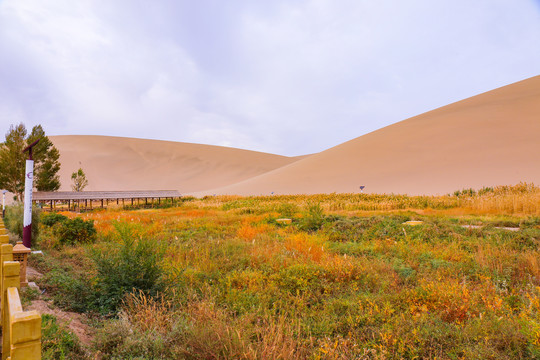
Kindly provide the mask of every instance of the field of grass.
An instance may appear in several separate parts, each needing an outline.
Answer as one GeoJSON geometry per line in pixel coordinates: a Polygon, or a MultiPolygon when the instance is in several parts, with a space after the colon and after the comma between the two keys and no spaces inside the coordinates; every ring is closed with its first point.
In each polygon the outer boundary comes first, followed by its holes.
{"type": "Polygon", "coordinates": [[[31,258],[31,265],[45,274],[38,284],[48,292],[58,307],[89,314],[96,331],[93,347],[89,351],[106,359],[520,359],[540,358],[540,190],[532,185],[522,184],[512,187],[466,191],[442,197],[410,197],[397,195],[339,194],[304,196],[240,197],[213,197],[186,200],[181,206],[167,209],[110,210],[81,214],[63,213],[67,216],[93,220],[98,235],[91,241],[70,245],[62,244],[53,228],[42,225],[39,244],[46,256],[31,258]],[[414,227],[403,223],[412,220],[423,221],[414,227]]]}

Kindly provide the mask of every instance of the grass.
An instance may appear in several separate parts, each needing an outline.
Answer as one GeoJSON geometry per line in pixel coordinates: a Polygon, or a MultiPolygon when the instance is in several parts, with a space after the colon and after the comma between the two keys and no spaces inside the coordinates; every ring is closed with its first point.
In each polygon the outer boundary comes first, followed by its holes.
{"type": "Polygon", "coordinates": [[[86,220],[93,220],[98,232],[96,243],[43,249],[48,256],[33,265],[47,273],[41,283],[60,306],[92,314],[99,325],[93,352],[99,351],[103,359],[352,359],[524,359],[540,357],[540,223],[536,187],[522,184],[514,187],[502,187],[439,197],[414,197],[368,194],[258,197],[212,197],[192,200],[177,208],[137,210],[109,210],[81,215],[86,220]],[[126,237],[143,248],[145,256],[159,256],[144,273],[124,271],[128,279],[104,279],[96,253],[118,260],[126,237]],[[125,284],[112,313],[102,316],[91,301],[82,306],[80,297],[95,298],[106,283],[111,288],[117,280],[125,284]],[[160,267],[159,291],[148,291],[135,284],[147,275],[155,275],[156,265],[160,267]],[[292,224],[282,224],[274,220],[285,217],[292,219],[292,224]],[[418,226],[402,225],[409,220],[424,221],[418,226]],[[520,227],[517,232],[496,228],[499,226],[520,227]],[[468,224],[483,225],[479,228],[463,228],[468,224]]]}
{"type": "Polygon", "coordinates": [[[78,359],[82,360],[88,358],[75,335],[58,323],[56,317],[48,314],[42,314],[42,359],[61,360],[73,360],[78,359]]]}

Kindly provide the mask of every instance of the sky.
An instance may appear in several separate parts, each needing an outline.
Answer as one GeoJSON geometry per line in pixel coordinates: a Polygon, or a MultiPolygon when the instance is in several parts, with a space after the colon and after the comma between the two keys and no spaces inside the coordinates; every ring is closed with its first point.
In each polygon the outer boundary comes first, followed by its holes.
{"type": "Polygon", "coordinates": [[[10,125],[22,122],[29,128],[40,123],[48,135],[111,135],[229,146],[290,156],[318,152],[391,124],[462,99],[540,74],[540,0],[371,0],[115,0],[0,0],[0,132],[7,132],[10,125]]]}

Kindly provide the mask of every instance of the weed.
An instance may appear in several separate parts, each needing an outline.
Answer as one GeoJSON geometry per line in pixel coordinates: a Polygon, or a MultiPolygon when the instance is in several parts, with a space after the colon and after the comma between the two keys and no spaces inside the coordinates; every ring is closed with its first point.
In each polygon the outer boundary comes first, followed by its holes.
{"type": "Polygon", "coordinates": [[[48,314],[42,314],[42,336],[41,340],[42,348],[42,359],[61,360],[65,360],[88,359],[77,338],[63,326],[57,323],[56,317],[48,314]]]}

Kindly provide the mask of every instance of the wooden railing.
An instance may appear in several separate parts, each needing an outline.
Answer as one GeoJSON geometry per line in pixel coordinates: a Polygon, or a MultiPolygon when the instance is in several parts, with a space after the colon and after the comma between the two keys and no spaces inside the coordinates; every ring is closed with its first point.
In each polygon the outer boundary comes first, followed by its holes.
{"type": "Polygon", "coordinates": [[[2,332],[2,360],[32,360],[41,359],[41,316],[35,311],[23,311],[19,295],[20,283],[20,263],[13,260],[13,246],[8,243],[8,237],[5,231],[2,221],[0,219],[0,290],[1,298],[0,308],[2,332]]]}

